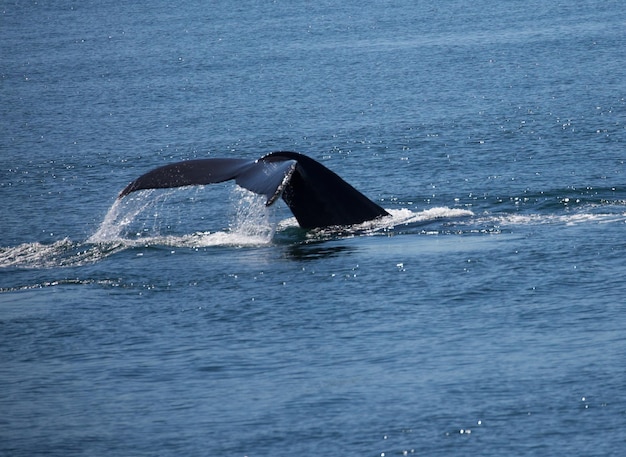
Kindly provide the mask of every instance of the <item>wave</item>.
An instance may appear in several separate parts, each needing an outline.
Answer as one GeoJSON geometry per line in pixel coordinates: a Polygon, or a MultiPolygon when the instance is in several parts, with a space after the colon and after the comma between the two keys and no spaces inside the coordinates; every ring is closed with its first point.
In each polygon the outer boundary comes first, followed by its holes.
{"type": "Polygon", "coordinates": [[[130,249],[155,247],[198,248],[219,246],[244,247],[253,247],[266,245],[272,242],[265,237],[225,231],[223,232],[201,232],[179,236],[170,235],[143,237],[139,239],[129,239],[119,238],[114,240],[100,241],[89,240],[85,242],[74,242],[67,238],[48,244],[36,242],[26,243],[11,247],[0,247],[0,268],[37,268],[76,267],[99,262],[117,253],[130,249]]]}
{"type": "Polygon", "coordinates": [[[17,246],[0,248],[0,268],[12,267],[29,268],[45,268],[78,266],[97,262],[115,253],[125,249],[124,243],[120,242],[101,243],[96,245],[88,243],[77,243],[65,238],[50,244],[44,244],[37,242],[21,244],[17,246]]]}
{"type": "Polygon", "coordinates": [[[238,210],[236,219],[227,230],[211,232],[197,232],[189,234],[155,234],[147,236],[132,236],[124,231],[132,223],[134,218],[149,205],[123,209],[117,201],[109,211],[98,229],[85,242],[75,242],[67,238],[48,244],[37,242],[21,244],[17,246],[0,248],[0,267],[35,268],[74,267],[98,262],[114,254],[129,249],[161,246],[194,249],[213,247],[255,247],[271,245],[275,240],[277,231],[282,240],[287,239],[291,242],[305,241],[310,238],[331,237],[359,234],[371,234],[394,227],[450,218],[466,217],[473,215],[471,211],[447,208],[433,208],[417,212],[407,209],[389,209],[390,216],[349,227],[337,227],[308,232],[301,230],[294,217],[286,218],[272,225],[267,217],[264,203],[259,206],[255,204],[244,205],[238,210]]]}
{"type": "Polygon", "coordinates": [[[138,231],[137,226],[141,214],[148,212],[153,220],[159,218],[148,210],[164,200],[163,194],[153,194],[149,191],[136,198],[124,202],[116,201],[110,208],[96,232],[85,241],[75,242],[67,238],[48,244],[38,242],[26,243],[11,247],[0,247],[0,268],[42,268],[75,267],[98,262],[122,251],[163,246],[192,249],[215,247],[257,247],[275,244],[293,244],[356,236],[393,232],[407,234],[498,232],[503,229],[518,226],[552,224],[572,225],[594,223],[602,224],[626,222],[626,215],[623,205],[589,204],[572,211],[541,213],[504,212],[500,213],[491,213],[486,210],[478,215],[466,208],[434,207],[418,211],[406,208],[387,208],[389,215],[382,218],[347,227],[334,227],[307,231],[300,229],[294,217],[272,221],[273,214],[264,204],[264,199],[246,191],[237,195],[237,207],[227,229],[189,233],[168,233],[169,226],[155,223],[149,228],[143,226],[138,231]]]}
{"type": "Polygon", "coordinates": [[[476,220],[476,222],[488,222],[500,226],[540,225],[561,225],[570,226],[593,223],[601,224],[616,223],[622,223],[626,222],[626,213],[604,213],[582,212],[581,213],[559,214],[506,214],[485,216],[476,220]]]}

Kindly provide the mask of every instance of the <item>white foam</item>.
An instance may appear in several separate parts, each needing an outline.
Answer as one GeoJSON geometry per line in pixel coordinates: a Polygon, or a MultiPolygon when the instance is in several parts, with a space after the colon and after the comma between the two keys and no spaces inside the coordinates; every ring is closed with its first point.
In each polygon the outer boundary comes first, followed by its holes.
{"type": "Polygon", "coordinates": [[[508,214],[488,216],[481,218],[478,222],[484,222],[491,223],[502,226],[529,225],[542,225],[553,224],[570,226],[593,223],[603,224],[619,222],[626,222],[626,213],[615,214],[605,213],[579,212],[581,213],[553,214],[508,214]]]}
{"type": "MultiPolygon", "coordinates": [[[[444,207],[435,207],[420,211],[415,211],[406,208],[400,209],[385,209],[390,215],[350,226],[343,226],[323,228],[309,231],[306,236],[313,239],[322,239],[337,236],[346,236],[376,234],[381,231],[391,230],[401,226],[427,223],[431,221],[463,218],[473,216],[473,212],[465,209],[444,207]]],[[[280,226],[281,228],[289,225],[283,221],[280,226]]],[[[291,223],[295,223],[295,219],[290,219],[285,222],[291,223]]]]}
{"type": "Polygon", "coordinates": [[[387,210],[391,216],[391,220],[389,221],[393,226],[416,223],[432,221],[440,219],[453,219],[457,218],[470,217],[475,214],[470,210],[460,208],[438,207],[434,207],[425,210],[414,212],[408,209],[392,210],[387,210]]]}
{"type": "Polygon", "coordinates": [[[50,244],[43,244],[38,242],[21,244],[17,246],[5,248],[0,248],[0,267],[4,268],[9,267],[40,268],[65,267],[78,266],[96,262],[124,248],[123,243],[109,243],[94,245],[75,243],[68,239],[68,237],[50,244]]]}
{"type": "Polygon", "coordinates": [[[389,215],[381,218],[355,225],[351,229],[358,232],[366,231],[370,231],[374,232],[382,230],[388,230],[400,226],[428,222],[443,219],[453,219],[474,216],[473,212],[465,209],[444,207],[435,207],[420,211],[414,211],[406,208],[400,209],[386,209],[389,215]]]}
{"type": "MultiPolygon", "coordinates": [[[[166,208],[167,193],[142,192],[132,198],[115,201],[94,234],[84,243],[73,242],[67,238],[48,244],[38,242],[21,244],[13,247],[0,248],[0,268],[9,267],[42,268],[78,266],[98,261],[125,249],[144,246],[167,246],[185,248],[198,248],[220,246],[264,246],[272,243],[276,231],[283,232],[299,226],[293,216],[279,221],[272,221],[272,212],[266,207],[264,198],[237,187],[232,200],[236,202],[235,212],[227,229],[214,231],[200,231],[189,234],[161,234],[158,223],[148,231],[139,235],[132,228],[137,222],[138,216],[159,203],[164,203],[166,208]]],[[[478,216],[468,209],[443,207],[435,207],[419,211],[408,209],[387,209],[388,216],[347,227],[334,227],[310,231],[306,233],[307,238],[322,239],[327,237],[365,235],[414,224],[422,224],[440,220],[451,220],[457,225],[505,227],[530,225],[559,224],[569,226],[593,223],[597,224],[626,223],[626,212],[607,213],[605,208],[590,207],[578,212],[554,214],[520,214],[516,213],[494,214],[483,213],[478,216]]],[[[159,218],[160,211],[155,211],[154,217],[159,218]]]]}
{"type": "Polygon", "coordinates": [[[219,231],[217,232],[198,232],[191,234],[178,236],[172,235],[143,237],[138,239],[125,239],[120,241],[127,247],[156,246],[164,246],[186,248],[197,248],[219,246],[260,246],[270,244],[272,239],[264,235],[256,235],[227,231],[219,231]]]}
{"type": "Polygon", "coordinates": [[[20,265],[36,265],[40,263],[42,259],[50,258],[54,258],[56,254],[62,251],[69,242],[68,238],[49,245],[45,245],[38,242],[21,244],[17,246],[0,249],[0,266],[5,267],[20,265]]]}

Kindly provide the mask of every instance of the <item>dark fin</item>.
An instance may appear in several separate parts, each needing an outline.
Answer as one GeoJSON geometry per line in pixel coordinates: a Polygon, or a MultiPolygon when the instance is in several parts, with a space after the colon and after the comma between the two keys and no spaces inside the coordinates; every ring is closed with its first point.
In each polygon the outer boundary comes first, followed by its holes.
{"type": "Polygon", "coordinates": [[[296,168],[296,160],[266,161],[259,159],[241,173],[235,178],[235,182],[242,187],[256,193],[267,197],[266,206],[269,206],[275,202],[278,197],[280,197],[286,185],[291,178],[296,168]]]}
{"type": "Polygon", "coordinates": [[[239,186],[267,197],[266,205],[271,205],[280,195],[293,213],[301,227],[308,229],[322,227],[357,224],[389,214],[383,208],[370,200],[329,169],[311,158],[298,153],[285,151],[272,153],[254,161],[243,159],[201,159],[179,162],[157,168],[141,176],[132,182],[119,194],[118,199],[138,190],[157,188],[167,188],[216,183],[234,179],[239,186]]]}
{"type": "Polygon", "coordinates": [[[296,169],[291,178],[284,188],[282,197],[296,218],[300,226],[304,228],[313,228],[356,224],[388,215],[385,210],[362,194],[336,174],[318,162],[306,156],[294,152],[282,151],[272,153],[259,160],[268,161],[293,160],[297,162],[296,169]]]}
{"type": "Polygon", "coordinates": [[[253,161],[242,159],[227,159],[218,158],[214,159],[202,159],[183,161],[163,166],[152,170],[136,179],[123,189],[119,195],[118,200],[132,192],[145,189],[180,187],[194,185],[202,185],[221,182],[235,178],[251,166],[255,165],[253,161]]]}
{"type": "Polygon", "coordinates": [[[251,161],[243,159],[217,159],[201,159],[179,162],[157,168],[141,176],[131,183],[119,194],[118,199],[132,192],[144,189],[181,187],[195,185],[202,185],[221,182],[234,179],[238,185],[258,194],[265,195],[267,199],[266,206],[271,205],[281,194],[286,184],[295,170],[296,162],[293,160],[285,159],[278,161],[251,161]]]}

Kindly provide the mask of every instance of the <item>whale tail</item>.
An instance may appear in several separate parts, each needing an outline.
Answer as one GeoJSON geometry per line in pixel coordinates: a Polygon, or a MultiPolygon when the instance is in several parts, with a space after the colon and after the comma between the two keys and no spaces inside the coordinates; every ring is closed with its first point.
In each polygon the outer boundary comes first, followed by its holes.
{"type": "Polygon", "coordinates": [[[304,155],[294,152],[280,151],[268,154],[255,161],[243,159],[214,158],[183,161],[163,166],[152,170],[133,181],[120,192],[118,199],[140,189],[167,188],[217,183],[233,179],[240,186],[267,198],[266,205],[271,205],[281,196],[301,227],[307,229],[341,225],[351,225],[389,215],[384,209],[366,197],[336,174],[320,163],[304,155]]]}

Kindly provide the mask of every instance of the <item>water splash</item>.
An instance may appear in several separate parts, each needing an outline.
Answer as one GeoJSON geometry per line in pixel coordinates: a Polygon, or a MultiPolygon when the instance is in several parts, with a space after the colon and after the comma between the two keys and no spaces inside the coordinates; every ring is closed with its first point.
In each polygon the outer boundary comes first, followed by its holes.
{"type": "MultiPolygon", "coordinates": [[[[271,244],[278,224],[272,221],[272,210],[265,206],[265,198],[236,186],[231,195],[232,207],[234,211],[230,217],[230,221],[227,229],[212,232],[208,231],[200,231],[189,234],[177,235],[170,235],[157,233],[153,235],[136,239],[123,238],[123,242],[130,246],[141,245],[158,245],[175,247],[194,248],[221,246],[259,246],[271,244]]],[[[115,234],[116,230],[105,228],[105,230],[115,234]]],[[[111,218],[114,223],[119,217],[111,218]]],[[[119,234],[123,233],[124,229],[122,226],[119,234]]]]}
{"type": "Polygon", "coordinates": [[[389,215],[376,219],[351,226],[323,228],[310,231],[306,236],[315,239],[323,239],[340,235],[346,236],[365,235],[372,235],[381,232],[398,229],[404,227],[419,226],[441,220],[450,221],[474,216],[473,212],[465,209],[444,207],[435,207],[419,211],[415,211],[407,208],[399,209],[386,209],[389,215]]]}
{"type": "Polygon", "coordinates": [[[272,223],[270,207],[265,206],[266,197],[261,195],[256,194],[237,186],[233,192],[233,196],[237,201],[235,214],[231,221],[229,229],[231,233],[253,238],[270,242],[273,237],[278,223],[272,223]]]}
{"type": "MultiPolygon", "coordinates": [[[[168,223],[164,221],[181,207],[193,208],[193,203],[178,200],[185,192],[176,194],[176,188],[165,191],[142,191],[131,197],[114,201],[96,232],[83,242],[75,242],[67,238],[48,244],[33,242],[11,247],[0,247],[0,267],[36,268],[75,267],[100,261],[118,252],[137,247],[160,246],[195,248],[222,246],[264,246],[274,243],[283,244],[303,241],[301,230],[292,231],[299,226],[293,216],[276,220],[279,212],[265,206],[265,198],[235,186],[231,194],[230,216],[226,229],[211,231],[197,231],[192,233],[172,234],[168,223]]],[[[421,233],[429,226],[427,233],[448,233],[451,226],[454,232],[497,231],[504,227],[547,224],[578,225],[589,224],[626,223],[626,215],[622,205],[585,206],[574,212],[541,214],[501,213],[475,215],[471,210],[460,208],[436,207],[418,211],[410,209],[387,209],[390,215],[352,226],[327,228],[307,231],[304,240],[321,240],[391,232],[398,233],[421,233]]],[[[179,224],[183,231],[189,224],[188,214],[178,212],[179,224]]],[[[197,213],[197,206],[190,211],[197,213]]]]}
{"type": "MultiPolygon", "coordinates": [[[[36,268],[74,267],[97,262],[113,254],[130,248],[152,246],[164,246],[194,248],[217,246],[253,246],[266,245],[271,242],[276,229],[276,223],[272,223],[269,209],[265,206],[263,198],[243,189],[238,188],[232,195],[234,213],[227,229],[213,232],[201,231],[189,234],[170,234],[162,232],[163,227],[168,227],[167,218],[177,211],[174,207],[178,206],[170,197],[176,194],[176,189],[163,191],[144,190],[131,197],[115,201],[110,208],[96,231],[85,242],[75,242],[67,238],[48,244],[38,242],[26,243],[11,247],[0,247],[0,267],[36,268]]],[[[180,224],[184,226],[185,220],[183,216],[180,224]]]]}
{"type": "Polygon", "coordinates": [[[468,218],[475,215],[473,211],[460,208],[438,207],[434,207],[420,211],[412,211],[408,209],[388,210],[390,216],[383,218],[383,222],[385,222],[385,226],[380,228],[390,228],[400,226],[446,219],[453,219],[468,218]]]}
{"type": "Polygon", "coordinates": [[[146,190],[135,196],[121,200],[116,199],[104,218],[98,229],[86,242],[95,244],[121,240],[124,233],[138,215],[155,206],[158,201],[163,200],[168,196],[164,193],[160,197],[158,192],[156,198],[150,198],[154,194],[154,190],[146,190]]]}
{"type": "Polygon", "coordinates": [[[510,214],[488,215],[482,217],[473,222],[475,223],[486,222],[498,225],[505,226],[540,225],[557,225],[574,226],[586,224],[595,224],[626,223],[626,213],[616,213],[583,211],[563,214],[540,214],[536,213],[524,214],[510,214]]]}
{"type": "Polygon", "coordinates": [[[72,242],[68,237],[50,244],[43,244],[38,242],[26,243],[11,247],[0,248],[0,268],[14,267],[25,268],[44,268],[81,266],[99,261],[125,248],[121,243],[106,243],[95,245],[72,242]]]}
{"type": "Polygon", "coordinates": [[[167,191],[142,191],[131,197],[115,201],[107,213],[99,227],[86,242],[94,244],[120,242],[129,247],[141,245],[159,245],[183,247],[202,247],[222,245],[256,245],[270,243],[276,230],[276,223],[271,223],[270,210],[266,207],[264,198],[239,187],[235,187],[230,198],[234,211],[227,229],[212,232],[208,231],[200,231],[190,234],[170,234],[162,232],[162,228],[171,226],[166,221],[174,205],[167,201],[178,191],[174,188],[167,191]],[[153,216],[151,228],[144,226],[140,232],[136,228],[136,224],[149,213],[153,216]]]}

